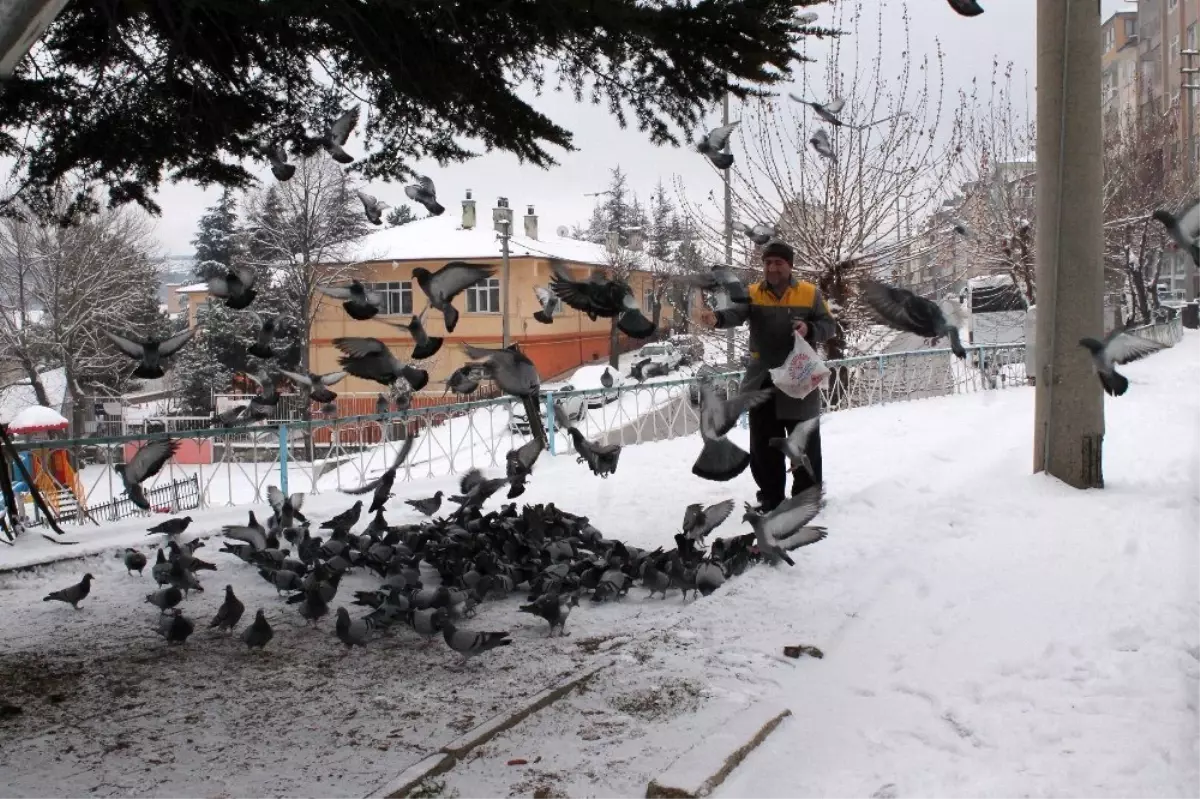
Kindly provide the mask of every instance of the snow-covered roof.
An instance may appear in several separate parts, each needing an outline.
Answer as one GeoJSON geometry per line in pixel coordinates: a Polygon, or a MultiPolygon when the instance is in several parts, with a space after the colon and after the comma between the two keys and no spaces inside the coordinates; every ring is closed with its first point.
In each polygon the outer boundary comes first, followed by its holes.
{"type": "Polygon", "coordinates": [[[32,405],[16,413],[7,424],[14,433],[25,433],[40,432],[65,429],[69,424],[66,418],[56,411],[48,407],[37,405],[32,405]]]}
{"type": "Polygon", "coordinates": [[[175,292],[180,294],[205,293],[208,291],[208,283],[196,283],[178,287],[174,289],[175,292]]]}
{"type": "MultiPolygon", "coordinates": [[[[462,229],[461,214],[449,209],[442,216],[425,218],[399,226],[384,228],[365,237],[350,256],[354,261],[427,260],[485,258],[501,258],[500,239],[492,225],[490,209],[479,207],[476,228],[462,229]]],[[[554,235],[555,226],[539,219],[539,235],[536,240],[524,237],[522,209],[513,208],[513,233],[509,243],[510,256],[552,257],[577,263],[605,265],[610,261],[604,245],[554,235]]]]}
{"type": "MultiPolygon", "coordinates": [[[[29,385],[27,380],[22,380],[0,390],[0,423],[7,423],[23,410],[39,404],[33,387],[29,385]]],[[[46,391],[52,409],[61,409],[66,392],[66,384],[65,369],[58,368],[40,373],[41,381],[46,391]]]]}

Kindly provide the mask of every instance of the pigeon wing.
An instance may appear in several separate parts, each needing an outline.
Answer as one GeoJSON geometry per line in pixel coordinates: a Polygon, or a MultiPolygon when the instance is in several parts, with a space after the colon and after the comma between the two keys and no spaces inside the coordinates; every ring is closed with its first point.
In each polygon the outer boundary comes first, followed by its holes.
{"type": "Polygon", "coordinates": [[[308,376],[286,370],[280,369],[280,374],[286,377],[290,380],[298,385],[302,385],[310,387],[313,385],[313,382],[308,376]]]}
{"type": "Polygon", "coordinates": [[[366,211],[371,211],[375,209],[379,206],[379,202],[377,198],[364,192],[361,190],[356,190],[356,193],[366,211]]]}
{"type": "Polygon", "coordinates": [[[333,124],[330,129],[329,137],[332,142],[340,146],[345,144],[350,134],[355,128],[359,118],[359,107],[357,105],[341,114],[333,124]]]}
{"type": "Polygon", "coordinates": [[[171,356],[180,350],[198,331],[200,327],[192,327],[161,342],[158,349],[160,356],[165,357],[171,356]]]}
{"type": "Polygon", "coordinates": [[[792,551],[801,547],[823,540],[827,535],[827,528],[816,526],[803,526],[790,535],[784,536],[775,540],[776,545],[787,551],[792,551]]]}
{"type": "Polygon", "coordinates": [[[494,269],[459,261],[454,261],[447,264],[430,277],[428,293],[432,296],[436,296],[448,301],[463,290],[493,276],[494,269]]]}
{"type": "Polygon", "coordinates": [[[720,435],[727,433],[737,421],[742,414],[768,401],[772,396],[772,389],[760,389],[740,393],[721,403],[721,408],[723,419],[720,435]]]}
{"type": "Polygon", "coordinates": [[[328,387],[336,384],[346,377],[346,372],[342,371],[335,371],[320,376],[319,381],[321,384],[328,387]]]}
{"type": "Polygon", "coordinates": [[[136,359],[141,359],[144,353],[143,347],[139,344],[126,338],[104,330],[105,335],[124,353],[130,357],[136,359]]]}
{"type": "Polygon", "coordinates": [[[345,287],[317,284],[316,288],[323,294],[334,299],[347,300],[352,296],[349,288],[345,287]]]}
{"type": "Polygon", "coordinates": [[[404,191],[407,197],[412,200],[417,201],[420,195],[420,190],[418,186],[414,185],[408,185],[404,187],[404,191]]]}
{"type": "Polygon", "coordinates": [[[726,146],[733,131],[739,124],[740,120],[715,128],[707,134],[707,144],[714,150],[721,150],[726,146]]]}
{"type": "Polygon", "coordinates": [[[169,439],[160,439],[149,442],[138,450],[125,467],[125,478],[129,483],[138,484],[157,474],[180,446],[180,441],[169,439]]]}
{"type": "Polygon", "coordinates": [[[237,277],[242,282],[244,289],[249,289],[256,283],[257,277],[257,270],[250,266],[242,265],[232,268],[232,270],[237,277]]]}
{"type": "Polygon", "coordinates": [[[819,423],[819,417],[813,419],[804,421],[797,424],[787,438],[790,450],[804,452],[810,437],[819,423]]]}
{"type": "Polygon", "coordinates": [[[404,464],[411,452],[415,444],[415,437],[409,436],[403,439],[400,447],[392,463],[391,469],[397,469],[404,464]]]}
{"type": "Polygon", "coordinates": [[[823,502],[821,485],[815,485],[797,495],[787,499],[761,521],[762,530],[769,541],[775,543],[786,538],[804,527],[815,518],[822,508],[823,502]]]}
{"type": "Polygon", "coordinates": [[[907,301],[915,296],[906,290],[891,287],[877,281],[867,280],[864,284],[863,296],[865,301],[888,326],[902,330],[912,331],[917,324],[910,314],[911,303],[907,301]]]}
{"type": "Polygon", "coordinates": [[[517,458],[521,466],[527,471],[531,469],[536,462],[543,449],[542,443],[540,438],[535,437],[516,450],[517,458]]]}
{"type": "Polygon", "coordinates": [[[583,282],[576,281],[560,266],[556,263],[553,267],[554,274],[550,283],[550,290],[559,298],[569,306],[578,310],[591,311],[596,307],[590,290],[595,281],[583,282]]]}
{"type": "Polygon", "coordinates": [[[682,525],[682,529],[687,533],[689,533],[696,528],[703,515],[703,506],[699,503],[692,503],[686,507],[682,525]]]}
{"type": "Polygon", "coordinates": [[[427,176],[421,176],[417,181],[420,191],[432,198],[436,196],[436,190],[435,185],[431,178],[427,176]]]}
{"type": "Polygon", "coordinates": [[[1177,217],[1177,224],[1181,231],[1194,243],[1200,236],[1200,198],[1194,198],[1191,202],[1177,217]]]}
{"type": "Polygon", "coordinates": [[[278,514],[282,510],[286,497],[278,487],[270,485],[267,490],[268,503],[274,512],[278,514]]]}
{"type": "Polygon", "coordinates": [[[377,339],[364,337],[341,337],[333,340],[334,346],[342,352],[352,357],[361,358],[373,355],[378,355],[388,352],[386,345],[377,339]]]}
{"type": "Polygon", "coordinates": [[[841,97],[836,97],[824,105],[824,109],[831,115],[837,115],[842,111],[845,105],[845,99],[841,97]]]}
{"type": "Polygon", "coordinates": [[[705,536],[723,523],[728,518],[732,511],[734,506],[734,500],[728,499],[710,506],[704,510],[704,514],[705,522],[703,526],[697,533],[700,537],[705,536]]]}
{"type": "Polygon", "coordinates": [[[1105,353],[1115,364],[1123,364],[1138,360],[1146,356],[1167,348],[1167,345],[1122,331],[1118,328],[1105,342],[1105,353]]]}

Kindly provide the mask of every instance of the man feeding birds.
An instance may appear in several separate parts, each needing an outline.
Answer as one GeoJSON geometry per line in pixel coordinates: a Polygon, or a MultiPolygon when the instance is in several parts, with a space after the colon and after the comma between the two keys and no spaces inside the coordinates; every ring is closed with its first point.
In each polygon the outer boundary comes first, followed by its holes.
{"type": "Polygon", "coordinates": [[[758,498],[761,512],[768,512],[784,501],[788,467],[784,452],[797,456],[793,462],[791,496],[822,482],[822,467],[819,419],[821,407],[820,390],[813,390],[800,399],[789,396],[774,386],[769,370],[781,367],[792,352],[795,335],[799,335],[814,348],[835,334],[835,321],[819,289],[812,283],[793,277],[794,251],[787,243],[776,240],[768,243],[762,250],[764,279],[748,287],[749,303],[739,304],[721,311],[701,310],[698,321],[710,327],[731,328],[748,322],[750,359],[741,386],[741,392],[772,388],[772,399],[749,410],[750,444],[750,468],[758,488],[758,498]],[[809,421],[799,432],[808,431],[807,441],[796,441],[792,434],[800,423],[809,421]]]}

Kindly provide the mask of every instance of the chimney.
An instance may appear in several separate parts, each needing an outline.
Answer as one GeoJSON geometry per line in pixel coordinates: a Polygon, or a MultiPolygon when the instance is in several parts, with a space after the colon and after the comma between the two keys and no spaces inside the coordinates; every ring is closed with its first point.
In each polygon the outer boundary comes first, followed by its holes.
{"type": "Polygon", "coordinates": [[[628,249],[635,251],[641,251],[644,244],[644,236],[643,231],[639,230],[631,231],[628,235],[628,249]]]}
{"type": "Polygon", "coordinates": [[[465,198],[462,202],[462,229],[474,229],[476,223],[476,213],[475,202],[472,198],[472,191],[467,189],[465,198]]]}
{"type": "Polygon", "coordinates": [[[496,206],[493,210],[493,221],[495,231],[502,234],[507,233],[511,235],[511,229],[513,214],[507,198],[503,197],[499,197],[496,206]]]}
{"type": "Polygon", "coordinates": [[[530,205],[527,208],[527,213],[524,219],[524,227],[525,237],[534,240],[538,240],[538,217],[535,215],[534,206],[530,205]]]}

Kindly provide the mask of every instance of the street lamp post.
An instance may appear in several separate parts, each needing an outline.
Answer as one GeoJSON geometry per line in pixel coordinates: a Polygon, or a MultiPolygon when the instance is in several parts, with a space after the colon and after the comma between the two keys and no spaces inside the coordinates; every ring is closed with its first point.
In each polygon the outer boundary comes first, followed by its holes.
{"type": "Polygon", "coordinates": [[[511,344],[510,327],[510,259],[509,242],[511,235],[513,214],[507,198],[499,197],[496,206],[493,210],[493,220],[500,237],[502,260],[502,346],[507,347],[511,344]]]}
{"type": "MultiPolygon", "coordinates": [[[[732,216],[732,198],[730,169],[724,169],[723,173],[724,193],[724,241],[725,261],[728,265],[733,265],[732,250],[733,223],[732,216]]],[[[730,327],[726,332],[726,346],[728,363],[732,366],[736,358],[734,330],[730,327]]],[[[722,101],[722,125],[728,125],[730,120],[730,101],[729,92],[725,91],[722,101]]]]}

